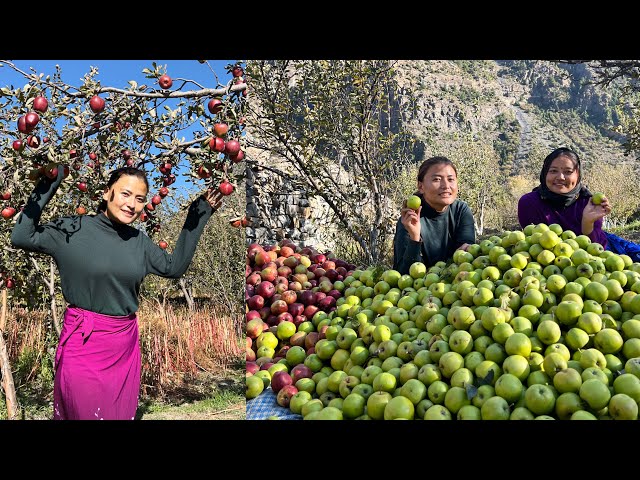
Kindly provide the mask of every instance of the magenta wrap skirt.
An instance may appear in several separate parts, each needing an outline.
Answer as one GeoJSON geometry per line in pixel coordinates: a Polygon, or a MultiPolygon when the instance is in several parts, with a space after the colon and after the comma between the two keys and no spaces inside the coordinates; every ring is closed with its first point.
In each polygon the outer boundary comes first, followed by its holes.
{"type": "Polygon", "coordinates": [[[65,311],[63,328],[60,337],[55,360],[54,405],[54,420],[133,420],[136,413],[140,388],[140,368],[141,360],[137,317],[135,313],[128,316],[112,316],[96,313],[69,305],[65,311]]]}

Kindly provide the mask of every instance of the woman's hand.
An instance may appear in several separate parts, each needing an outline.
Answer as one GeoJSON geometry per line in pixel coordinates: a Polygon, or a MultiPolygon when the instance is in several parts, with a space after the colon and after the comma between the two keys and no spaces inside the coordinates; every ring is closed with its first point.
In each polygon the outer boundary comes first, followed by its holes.
{"type": "Polygon", "coordinates": [[[211,186],[203,195],[203,196],[211,206],[214,212],[222,205],[222,199],[224,196],[217,187],[211,186]]]}
{"type": "Polygon", "coordinates": [[[458,247],[457,250],[461,250],[468,251],[468,247],[471,245],[467,243],[465,243],[458,247]]]}
{"type": "Polygon", "coordinates": [[[419,207],[417,211],[406,207],[406,199],[403,203],[403,207],[401,210],[401,222],[407,231],[411,240],[420,241],[421,232],[420,223],[420,217],[421,207],[419,207]]]}
{"type": "Polygon", "coordinates": [[[611,212],[612,208],[607,198],[605,196],[599,205],[595,205],[590,200],[586,205],[583,211],[582,222],[582,228],[583,234],[589,235],[593,230],[593,226],[596,221],[603,218],[611,212]]]}

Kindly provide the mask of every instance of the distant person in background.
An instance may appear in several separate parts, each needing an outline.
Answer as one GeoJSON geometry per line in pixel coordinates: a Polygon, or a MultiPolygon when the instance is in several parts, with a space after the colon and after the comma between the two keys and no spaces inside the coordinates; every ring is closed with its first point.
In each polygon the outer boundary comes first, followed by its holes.
{"type": "Polygon", "coordinates": [[[582,184],[581,163],[578,154],[566,147],[560,147],[551,152],[544,160],[540,176],[540,185],[520,198],[518,204],[518,219],[522,228],[530,224],[558,224],[565,230],[571,230],[577,235],[586,235],[594,242],[601,244],[606,249],[619,254],[627,254],[635,261],[640,261],[640,246],[602,230],[603,218],[613,210],[606,196],[598,206],[592,202],[592,193],[582,184]]]}
{"type": "Polygon", "coordinates": [[[445,157],[437,156],[425,160],[419,168],[417,178],[418,192],[414,193],[421,198],[421,206],[416,210],[406,207],[406,200],[401,210],[401,216],[397,223],[394,239],[394,257],[393,268],[403,274],[407,274],[412,263],[421,262],[430,267],[439,261],[445,261],[451,258],[456,249],[466,249],[475,242],[474,218],[468,204],[458,198],[458,179],[457,170],[452,161],[445,157]]]}

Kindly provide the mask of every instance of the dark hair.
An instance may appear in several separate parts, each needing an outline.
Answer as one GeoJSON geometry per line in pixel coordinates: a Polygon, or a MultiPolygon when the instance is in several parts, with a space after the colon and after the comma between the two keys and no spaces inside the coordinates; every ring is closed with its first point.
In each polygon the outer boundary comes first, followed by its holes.
{"type": "Polygon", "coordinates": [[[565,156],[571,159],[575,164],[578,170],[578,184],[581,180],[581,165],[579,157],[577,153],[570,149],[566,147],[559,147],[550,153],[544,160],[542,169],[540,175],[540,179],[541,185],[546,185],[546,177],[549,170],[552,162],[558,157],[565,156]]]}
{"type": "Polygon", "coordinates": [[[420,166],[418,172],[417,178],[418,182],[422,182],[423,179],[430,167],[434,165],[442,164],[451,166],[455,172],[457,177],[458,173],[455,166],[451,160],[443,156],[436,156],[428,159],[423,162],[420,166]]]}
{"type": "MultiPolygon", "coordinates": [[[[137,177],[142,180],[145,184],[148,192],[149,190],[149,185],[147,177],[145,172],[137,168],[133,167],[125,166],[112,171],[109,179],[107,183],[106,188],[108,190],[123,176],[133,176],[137,177]]],[[[98,212],[102,211],[106,211],[107,205],[107,201],[103,199],[100,203],[98,207],[98,212]]]]}

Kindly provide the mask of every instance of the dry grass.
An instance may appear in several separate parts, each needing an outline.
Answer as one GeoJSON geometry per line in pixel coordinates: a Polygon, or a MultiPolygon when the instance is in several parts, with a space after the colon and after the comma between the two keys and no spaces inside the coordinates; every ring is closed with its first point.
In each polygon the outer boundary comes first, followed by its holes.
{"type": "MultiPolygon", "coordinates": [[[[235,381],[228,380],[235,376],[244,358],[242,351],[243,339],[239,337],[233,318],[216,310],[210,305],[199,306],[190,312],[186,306],[168,306],[163,310],[151,302],[143,302],[138,313],[142,364],[141,378],[142,382],[141,396],[146,407],[156,401],[181,403],[210,397],[235,386],[235,381]]],[[[8,311],[5,335],[18,400],[23,412],[23,418],[40,418],[49,413],[53,392],[53,360],[58,341],[47,312],[14,308],[8,311]]],[[[5,417],[4,394],[0,392],[0,419],[5,417]]]]}

